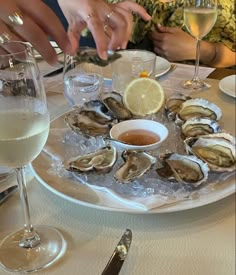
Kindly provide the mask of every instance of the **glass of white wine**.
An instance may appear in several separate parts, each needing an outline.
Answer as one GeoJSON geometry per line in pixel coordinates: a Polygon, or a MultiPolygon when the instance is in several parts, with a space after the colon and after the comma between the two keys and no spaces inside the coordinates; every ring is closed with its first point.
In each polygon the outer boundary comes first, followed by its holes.
{"type": "Polygon", "coordinates": [[[183,84],[184,88],[195,90],[201,90],[209,88],[209,85],[199,78],[199,69],[200,51],[200,47],[201,39],[209,33],[213,27],[217,19],[217,0],[185,0],[184,5],[184,23],[188,31],[192,36],[196,38],[197,42],[196,53],[195,72],[193,78],[190,80],[186,80],[183,84]]]}
{"type": "Polygon", "coordinates": [[[22,212],[24,219],[24,228],[5,237],[0,244],[0,266],[9,271],[22,272],[33,272],[44,268],[52,264],[64,254],[66,247],[66,243],[60,232],[56,229],[46,226],[39,226],[33,227],[31,222],[29,204],[27,196],[24,167],[34,160],[41,151],[45,144],[48,136],[50,122],[49,113],[47,107],[46,96],[38,68],[32,53],[31,48],[28,44],[19,42],[8,42],[0,45],[0,133],[0,165],[15,169],[19,188],[22,207],[22,212]]]}

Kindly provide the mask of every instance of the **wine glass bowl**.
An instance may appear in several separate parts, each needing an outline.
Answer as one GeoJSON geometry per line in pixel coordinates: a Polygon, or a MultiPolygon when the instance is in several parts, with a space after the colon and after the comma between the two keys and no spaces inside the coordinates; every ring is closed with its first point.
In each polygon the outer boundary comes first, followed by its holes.
{"type": "Polygon", "coordinates": [[[191,80],[187,80],[183,82],[184,88],[196,90],[200,90],[209,88],[209,85],[199,78],[199,69],[200,51],[200,47],[201,39],[209,33],[213,27],[217,19],[217,0],[185,0],[184,5],[184,23],[186,28],[191,35],[197,39],[196,53],[195,72],[193,77],[191,80]]]}
{"type": "Polygon", "coordinates": [[[27,195],[24,173],[24,167],[29,164],[37,157],[45,145],[49,132],[50,120],[44,88],[38,68],[29,45],[21,42],[8,42],[2,46],[11,52],[0,54],[0,155],[0,165],[15,169],[19,188],[24,220],[24,228],[5,237],[0,244],[0,266],[9,271],[24,272],[33,272],[44,268],[50,265],[63,255],[66,247],[66,243],[59,231],[53,228],[46,226],[39,226],[33,227],[31,221],[29,203],[27,195]]]}

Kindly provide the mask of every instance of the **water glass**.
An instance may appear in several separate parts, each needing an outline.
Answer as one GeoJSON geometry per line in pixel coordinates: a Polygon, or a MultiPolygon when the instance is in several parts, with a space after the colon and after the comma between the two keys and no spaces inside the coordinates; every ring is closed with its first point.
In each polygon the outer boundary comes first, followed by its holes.
{"type": "Polygon", "coordinates": [[[80,62],[78,58],[79,55],[84,54],[85,50],[87,54],[92,53],[96,50],[92,48],[80,48],[77,53],[73,56],[68,56],[70,55],[65,56],[64,73],[64,94],[70,106],[74,107],[75,106],[82,106],[85,102],[90,100],[97,99],[99,95],[102,90],[103,84],[102,68],[94,64],[86,62],[80,62]]]}
{"type": "Polygon", "coordinates": [[[111,64],[112,70],[112,86],[113,90],[122,94],[130,81],[140,77],[144,77],[155,78],[156,55],[154,53],[144,50],[126,50],[118,52],[123,56],[111,64]]]}

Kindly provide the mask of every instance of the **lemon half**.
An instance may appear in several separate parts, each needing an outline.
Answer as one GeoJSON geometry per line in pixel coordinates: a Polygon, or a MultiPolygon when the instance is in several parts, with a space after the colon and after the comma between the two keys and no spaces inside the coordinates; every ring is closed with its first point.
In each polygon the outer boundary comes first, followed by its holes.
{"type": "Polygon", "coordinates": [[[136,115],[143,116],[155,113],[159,111],[163,105],[165,99],[165,95],[164,91],[162,87],[156,80],[148,78],[139,78],[131,81],[126,88],[124,92],[123,97],[124,104],[132,113],[136,115]]]}

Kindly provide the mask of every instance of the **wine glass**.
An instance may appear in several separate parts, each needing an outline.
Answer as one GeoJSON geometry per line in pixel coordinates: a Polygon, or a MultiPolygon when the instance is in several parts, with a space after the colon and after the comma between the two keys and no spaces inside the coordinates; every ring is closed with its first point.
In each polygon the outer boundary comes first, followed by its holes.
{"type": "Polygon", "coordinates": [[[209,85],[199,78],[199,69],[200,49],[200,45],[201,39],[209,33],[213,27],[216,21],[217,17],[217,0],[185,0],[184,5],[184,23],[189,33],[197,39],[196,53],[195,72],[193,78],[184,82],[183,84],[184,88],[196,90],[201,90],[209,88],[209,85]]]}
{"type": "Polygon", "coordinates": [[[0,266],[9,271],[24,272],[33,272],[45,268],[53,263],[62,256],[66,248],[66,243],[60,232],[53,228],[46,226],[39,226],[33,227],[30,216],[30,211],[26,188],[26,183],[24,173],[24,167],[34,160],[41,151],[46,142],[48,135],[50,122],[49,113],[47,107],[46,96],[38,68],[32,53],[31,48],[27,43],[17,42],[8,42],[0,45],[5,50],[4,54],[0,54],[0,165],[15,169],[18,183],[24,220],[24,229],[20,230],[5,237],[0,244],[0,266]]]}
{"type": "Polygon", "coordinates": [[[84,103],[88,101],[97,99],[102,90],[103,86],[103,72],[102,67],[92,62],[94,60],[89,58],[96,58],[96,49],[87,47],[82,47],[73,55],[75,56],[65,55],[64,68],[64,94],[68,102],[71,107],[82,107],[84,103]]]}

